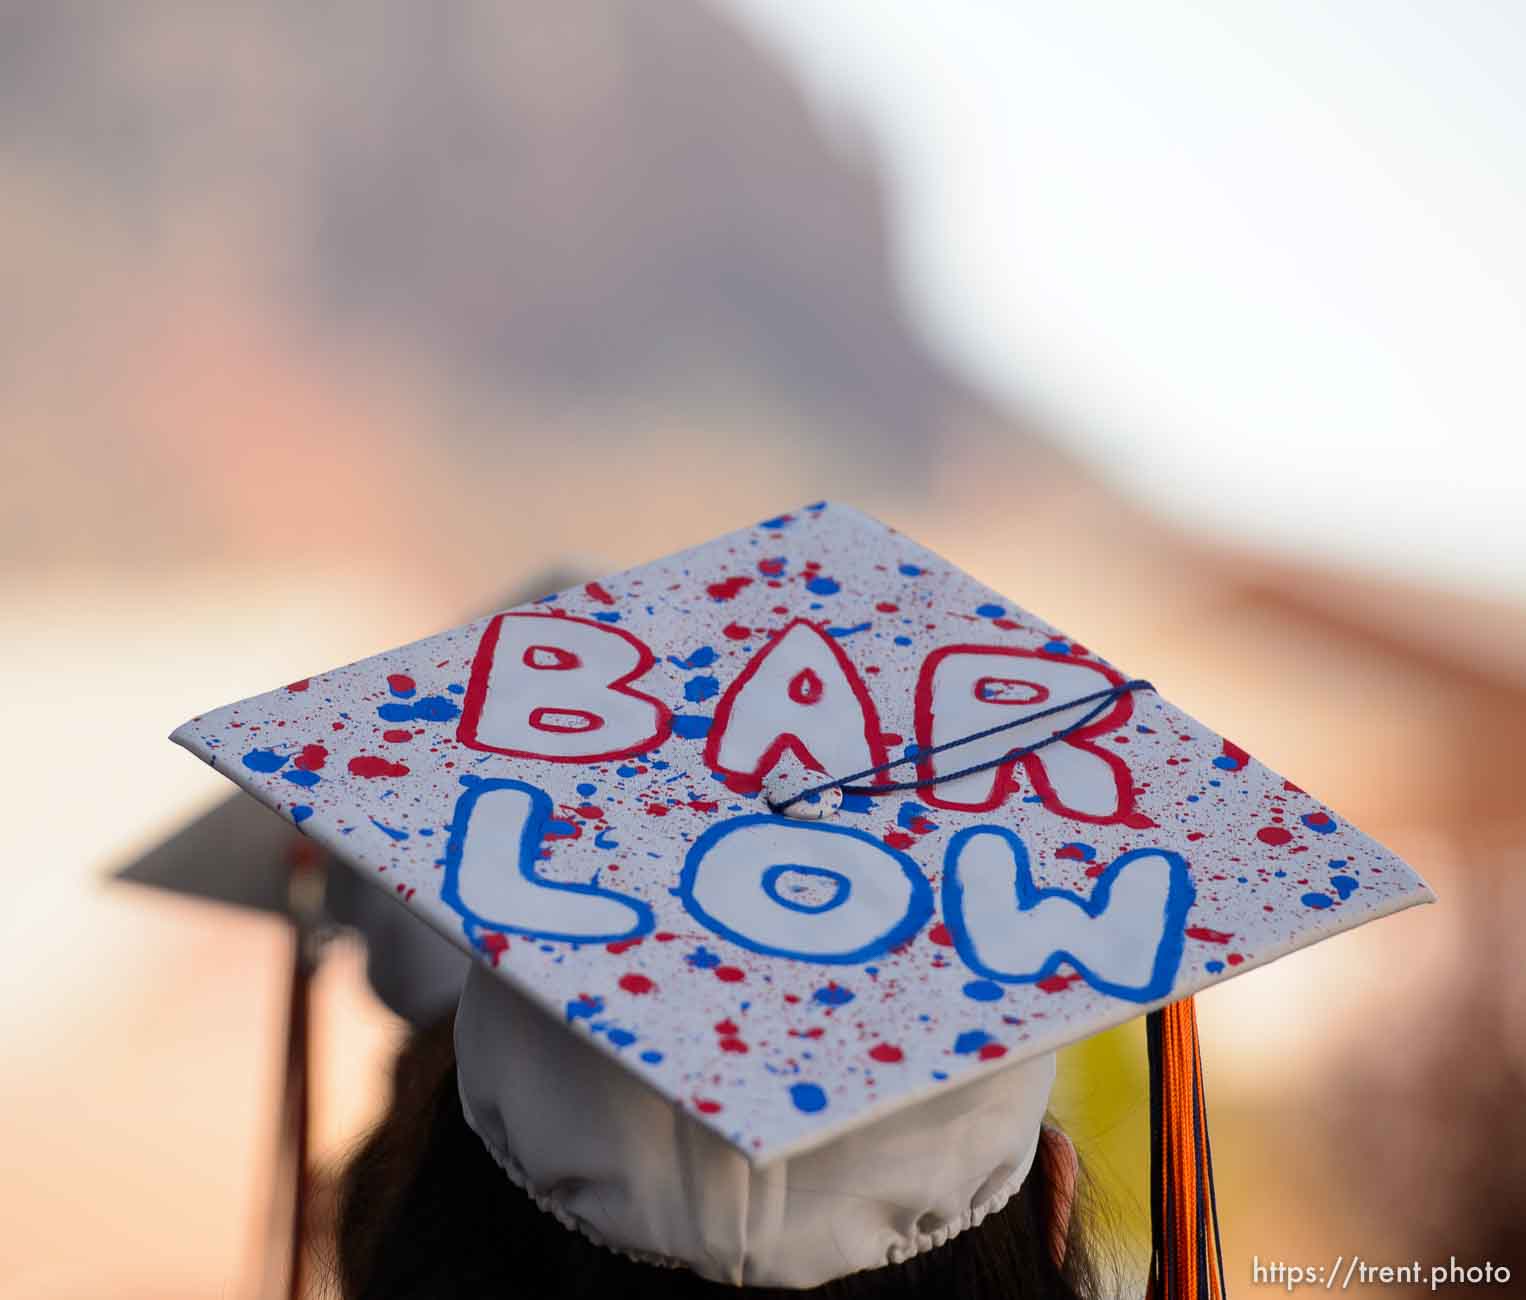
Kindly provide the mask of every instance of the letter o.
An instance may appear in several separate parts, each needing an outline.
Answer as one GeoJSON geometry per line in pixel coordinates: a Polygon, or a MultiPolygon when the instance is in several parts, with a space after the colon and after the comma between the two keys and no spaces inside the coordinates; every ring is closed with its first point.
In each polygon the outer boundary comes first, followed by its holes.
{"type": "Polygon", "coordinates": [[[869,960],[910,940],[933,914],[933,890],[914,861],[863,830],[758,813],[732,819],[708,829],[689,850],[676,893],[689,914],[713,933],[754,952],[827,964],[851,964],[869,960]],[[782,870],[832,877],[840,885],[826,904],[804,908],[780,899],[775,885],[782,870]]]}

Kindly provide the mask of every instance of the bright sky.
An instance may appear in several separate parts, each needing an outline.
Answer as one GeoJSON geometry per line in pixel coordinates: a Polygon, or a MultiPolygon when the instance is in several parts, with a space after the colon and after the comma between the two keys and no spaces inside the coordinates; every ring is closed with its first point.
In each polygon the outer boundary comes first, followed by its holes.
{"type": "Polygon", "coordinates": [[[1211,5],[961,0],[724,0],[801,71],[831,122],[863,121],[890,168],[900,271],[913,311],[937,348],[974,379],[1037,412],[1107,473],[1198,529],[1526,597],[1526,237],[1526,10],[1485,0],[1224,1],[1211,5]]]}

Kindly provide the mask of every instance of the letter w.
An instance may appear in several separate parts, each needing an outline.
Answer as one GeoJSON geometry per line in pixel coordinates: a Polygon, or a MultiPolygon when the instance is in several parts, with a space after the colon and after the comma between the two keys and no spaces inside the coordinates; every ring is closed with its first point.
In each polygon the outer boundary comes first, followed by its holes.
{"type": "Polygon", "coordinates": [[[1060,888],[1041,889],[1034,883],[1025,846],[1018,836],[1005,828],[981,826],[963,830],[952,839],[945,860],[942,895],[944,919],[966,964],[985,977],[1007,983],[1031,983],[1052,976],[1063,962],[1070,964],[1093,989],[1138,1003],[1168,997],[1179,967],[1185,939],[1185,921],[1195,893],[1185,861],[1180,855],[1163,849],[1137,849],[1122,855],[1101,875],[1089,898],[1060,888]]]}

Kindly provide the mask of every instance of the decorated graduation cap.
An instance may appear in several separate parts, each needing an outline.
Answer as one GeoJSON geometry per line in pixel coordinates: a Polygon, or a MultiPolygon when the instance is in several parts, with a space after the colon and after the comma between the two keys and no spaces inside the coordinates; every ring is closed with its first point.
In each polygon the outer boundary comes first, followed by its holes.
{"type": "Polygon", "coordinates": [[[1293,950],[1433,896],[1413,871],[1318,801],[1090,650],[899,533],[848,508],[818,504],[663,559],[197,717],[173,736],[477,958],[456,1014],[458,1073],[465,1117],[506,1173],[565,1224],[614,1249],[735,1283],[805,1287],[932,1249],[1004,1204],[1033,1164],[1059,1047],[1148,1013],[1152,1087],[1153,1289],[1158,1296],[1222,1294],[1192,994],[1293,950]]]}

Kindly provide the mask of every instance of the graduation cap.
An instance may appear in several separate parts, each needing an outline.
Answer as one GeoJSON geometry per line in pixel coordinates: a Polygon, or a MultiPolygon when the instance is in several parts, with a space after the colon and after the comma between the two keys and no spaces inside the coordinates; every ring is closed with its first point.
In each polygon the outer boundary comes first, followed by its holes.
{"type": "Polygon", "coordinates": [[[1152,1074],[1153,1291],[1160,1296],[1223,1294],[1192,994],[1306,945],[1434,896],[1414,872],[1327,807],[1093,652],[901,534],[851,509],[821,504],[193,719],[172,736],[476,958],[457,1012],[458,1073],[465,1117],[506,1172],[551,1213],[608,1246],[727,1281],[803,1287],[934,1248],[1005,1202],[1033,1164],[1057,1048],[1147,1014],[1152,1074]]]}

